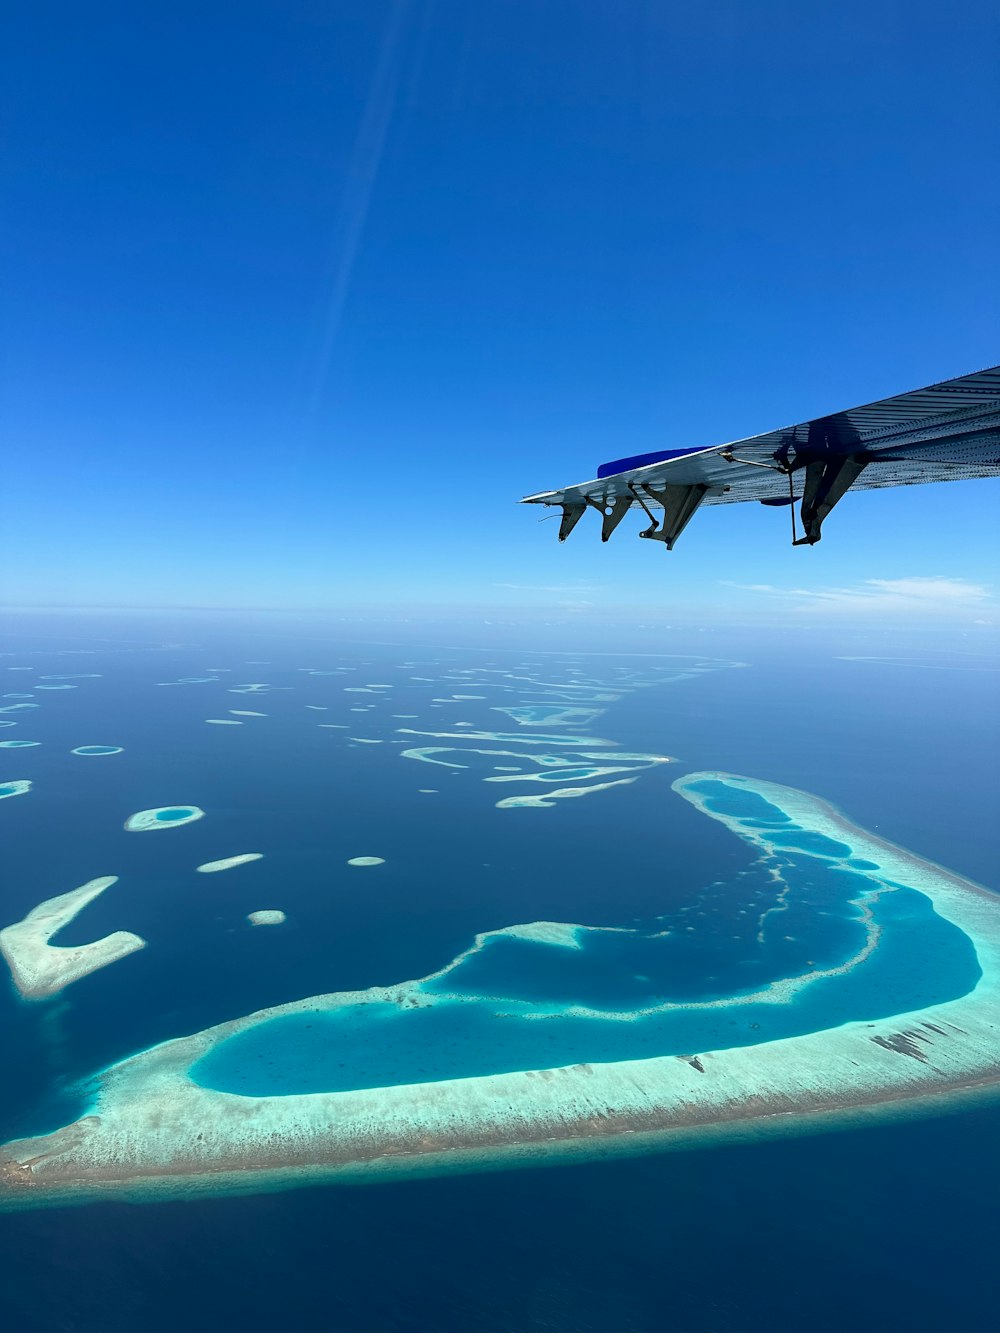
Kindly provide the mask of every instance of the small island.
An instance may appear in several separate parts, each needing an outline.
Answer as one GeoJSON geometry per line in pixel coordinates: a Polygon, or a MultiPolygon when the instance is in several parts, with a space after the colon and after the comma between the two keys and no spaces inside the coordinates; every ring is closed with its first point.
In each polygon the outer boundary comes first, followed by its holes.
{"type": "Polygon", "coordinates": [[[263,926],[283,924],[286,920],[286,916],[283,911],[276,909],[262,909],[248,913],[247,920],[254,926],[263,926]]]}

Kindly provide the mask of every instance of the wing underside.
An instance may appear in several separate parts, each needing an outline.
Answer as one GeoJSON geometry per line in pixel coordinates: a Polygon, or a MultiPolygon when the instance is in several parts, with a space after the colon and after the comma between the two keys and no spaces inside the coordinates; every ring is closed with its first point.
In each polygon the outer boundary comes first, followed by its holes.
{"type": "Polygon", "coordinates": [[[561,507],[560,541],[565,538],[589,507],[602,515],[602,540],[606,541],[631,508],[643,509],[651,522],[639,535],[664,542],[669,550],[700,505],[753,501],[776,506],[800,505],[804,544],[818,542],[824,518],[848,489],[861,490],[1000,475],[1000,366],[875,403],[724,445],[686,452],[683,456],[628,469],[575,485],[526,497],[522,502],[561,507]]]}

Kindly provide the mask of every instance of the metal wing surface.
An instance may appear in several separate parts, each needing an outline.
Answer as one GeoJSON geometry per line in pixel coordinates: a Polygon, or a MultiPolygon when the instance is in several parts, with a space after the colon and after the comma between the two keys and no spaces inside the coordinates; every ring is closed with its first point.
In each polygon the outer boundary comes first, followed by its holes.
{"type": "Polygon", "coordinates": [[[523,502],[561,507],[560,540],[564,540],[588,507],[602,514],[602,539],[606,541],[630,508],[642,507],[651,523],[640,535],[664,542],[669,550],[699,505],[753,501],[778,506],[801,502],[802,544],[819,541],[822,521],[847,491],[1000,475],[1000,366],[870,404],[716,447],[677,450],[625,459],[603,466],[594,480],[526,497],[523,502]],[[664,510],[656,518],[649,502],[664,510]]]}

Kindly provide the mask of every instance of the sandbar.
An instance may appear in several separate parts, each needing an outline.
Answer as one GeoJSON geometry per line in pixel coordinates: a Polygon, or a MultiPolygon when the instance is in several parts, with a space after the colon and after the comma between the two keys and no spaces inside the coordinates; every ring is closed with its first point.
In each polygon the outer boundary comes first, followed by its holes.
{"type": "Polygon", "coordinates": [[[359,856],[348,859],[347,864],[354,867],[369,867],[384,864],[384,858],[369,856],[359,856]]]}
{"type": "Polygon", "coordinates": [[[569,923],[545,921],[539,921],[506,928],[504,932],[507,937],[525,939],[540,943],[545,943],[567,948],[578,949],[582,948],[580,940],[581,927],[569,923]]]}
{"type": "Polygon", "coordinates": [[[216,873],[264,858],[262,853],[244,853],[204,863],[195,868],[199,873],[216,873]]]}
{"type": "Polygon", "coordinates": [[[553,783],[569,780],[587,780],[612,774],[626,773],[634,770],[637,766],[630,765],[618,766],[601,765],[585,766],[571,765],[551,772],[522,773],[516,772],[512,776],[509,770],[502,776],[488,776],[482,780],[492,783],[520,782],[553,783]]]}
{"type": "Polygon", "coordinates": [[[616,743],[601,738],[591,737],[496,732],[479,730],[462,733],[417,730],[408,728],[398,728],[396,733],[439,739],[445,739],[465,741],[470,740],[480,740],[515,743],[519,745],[547,745],[578,748],[610,747],[616,743]]]}
{"type": "Polygon", "coordinates": [[[28,913],[22,920],[0,931],[0,949],[10,968],[14,984],[25,999],[41,999],[55,994],[71,983],[144,947],[146,941],[131,932],[118,931],[84,945],[56,946],[49,944],[50,937],[72,921],[85,906],[118,880],[114,875],[94,879],[76,889],[42,902],[28,913]]]}
{"type": "Polygon", "coordinates": [[[286,922],[286,915],[283,911],[276,909],[259,909],[248,914],[247,919],[252,925],[257,926],[277,925],[286,922]]]}
{"type": "MultiPolygon", "coordinates": [[[[596,784],[587,787],[575,786],[557,788],[538,794],[523,795],[507,797],[496,802],[496,807],[501,809],[518,808],[550,808],[556,800],[577,798],[612,788],[632,784],[636,778],[625,778],[596,784]]],[[[498,779],[485,779],[490,782],[498,779]]]]}

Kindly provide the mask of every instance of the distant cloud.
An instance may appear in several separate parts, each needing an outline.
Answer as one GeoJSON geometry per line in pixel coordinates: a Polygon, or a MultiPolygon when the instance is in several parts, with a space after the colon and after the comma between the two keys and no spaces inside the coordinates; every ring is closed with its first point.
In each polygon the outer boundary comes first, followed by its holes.
{"type": "Polygon", "coordinates": [[[601,591],[601,587],[597,585],[526,585],[504,582],[497,582],[492,585],[497,588],[529,592],[550,594],[574,597],[601,591]]]}
{"type": "Polygon", "coordinates": [[[989,586],[963,579],[940,576],[914,576],[898,579],[870,579],[849,587],[813,588],[783,588],[766,584],[745,585],[727,581],[725,586],[782,600],[796,603],[795,610],[805,614],[828,614],[853,613],[868,616],[969,619],[978,624],[990,623],[982,614],[995,608],[993,591],[989,586]]]}

